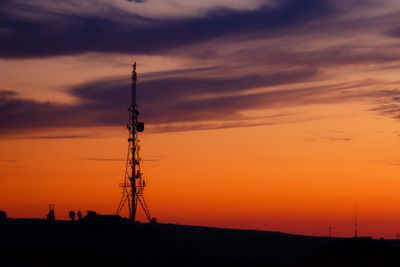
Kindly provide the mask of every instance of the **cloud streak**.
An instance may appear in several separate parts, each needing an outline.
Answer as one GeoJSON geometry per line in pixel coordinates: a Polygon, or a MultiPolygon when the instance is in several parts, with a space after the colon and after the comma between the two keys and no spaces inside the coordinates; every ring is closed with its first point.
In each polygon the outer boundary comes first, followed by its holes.
{"type": "MultiPolygon", "coordinates": [[[[252,74],[239,77],[198,77],[189,73],[185,70],[181,76],[176,75],[167,79],[162,78],[163,74],[150,75],[140,83],[138,90],[138,97],[142,113],[140,118],[155,131],[163,132],[167,131],[228,128],[285,123],[292,121],[283,114],[277,113],[260,117],[244,116],[244,112],[260,110],[268,110],[319,103],[333,103],[351,100],[355,98],[370,96],[366,93],[354,91],[355,88],[364,86],[370,82],[346,84],[346,83],[322,86],[313,86],[291,89],[292,84],[296,83],[313,80],[316,75],[316,71],[304,71],[282,72],[256,76],[252,74]],[[278,85],[287,89],[273,89],[278,85]]],[[[0,91],[0,133],[51,128],[119,126],[126,122],[125,111],[129,103],[129,79],[113,78],[105,80],[91,82],[70,89],[70,95],[79,100],[74,104],[63,104],[51,102],[39,102],[32,100],[21,99],[16,93],[8,91],[0,91]]],[[[74,138],[76,135],[46,135],[42,138],[74,138]]]]}
{"type": "Polygon", "coordinates": [[[126,161],[126,159],[118,158],[103,158],[91,157],[87,157],[85,158],[79,158],[79,160],[95,161],[126,161]]]}
{"type": "Polygon", "coordinates": [[[204,17],[165,19],[148,18],[118,9],[109,8],[107,14],[102,16],[55,12],[44,7],[17,4],[12,1],[5,1],[0,5],[0,26],[10,34],[0,35],[0,57],[7,58],[26,58],[76,54],[88,52],[121,53],[162,53],[169,49],[195,44],[227,36],[235,36],[248,35],[252,33],[262,33],[263,37],[281,35],[294,30],[300,25],[334,14],[335,10],[329,1],[313,0],[300,0],[296,1],[283,1],[281,5],[275,7],[265,6],[252,10],[235,10],[224,8],[218,8],[210,9],[204,17]],[[35,16],[29,16],[25,14],[35,14],[35,16]]]}
{"type": "Polygon", "coordinates": [[[329,141],[352,141],[353,139],[354,138],[346,137],[335,137],[327,136],[323,136],[322,138],[329,141]]]}
{"type": "Polygon", "coordinates": [[[383,90],[377,93],[374,98],[375,98],[375,107],[370,109],[372,111],[376,112],[380,115],[387,116],[389,116],[395,119],[400,120],[400,92],[397,88],[392,90],[383,90]]]}
{"type": "MultiPolygon", "coordinates": [[[[119,162],[121,161],[125,162],[126,160],[127,159],[119,158],[106,158],[90,157],[86,157],[84,158],[79,158],[79,160],[96,161],[115,161],[119,162]]],[[[155,159],[149,158],[151,159],[141,159],[141,161],[146,162],[160,162],[160,159],[155,159]]]]}
{"type": "Polygon", "coordinates": [[[0,162],[13,163],[19,162],[17,160],[11,159],[0,159],[0,162]]]}

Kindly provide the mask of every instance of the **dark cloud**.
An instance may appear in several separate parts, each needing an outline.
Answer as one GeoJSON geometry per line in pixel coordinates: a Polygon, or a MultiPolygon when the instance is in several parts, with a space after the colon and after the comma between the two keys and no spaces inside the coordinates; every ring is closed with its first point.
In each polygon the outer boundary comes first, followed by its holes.
{"type": "MultiPolygon", "coordinates": [[[[369,96],[363,91],[358,92],[354,89],[364,86],[371,81],[356,83],[346,83],[316,87],[305,87],[297,89],[291,89],[291,84],[306,81],[312,81],[317,72],[310,70],[298,70],[290,72],[279,72],[262,75],[247,75],[231,77],[222,76],[201,78],[184,71],[183,77],[178,75],[168,78],[161,78],[162,73],[147,76],[138,84],[138,96],[141,119],[155,131],[163,132],[168,131],[241,127],[291,122],[282,114],[275,114],[263,117],[249,117],[241,114],[245,111],[280,108],[317,103],[333,103],[339,101],[348,101],[357,97],[369,96]],[[287,89],[267,89],[275,85],[285,86],[287,89]],[[260,91],[249,91],[260,87],[265,88],[260,91]]],[[[44,128],[58,128],[125,125],[127,119],[126,108],[129,104],[129,80],[125,78],[115,78],[85,84],[71,89],[70,94],[79,100],[76,104],[69,105],[52,102],[41,102],[19,98],[17,94],[9,91],[0,91],[0,133],[33,130],[44,128]]],[[[37,138],[75,138],[75,135],[44,135],[37,138]]]]}
{"type": "Polygon", "coordinates": [[[248,39],[251,33],[260,33],[263,37],[283,35],[295,31],[297,27],[319,19],[326,18],[335,13],[333,6],[329,0],[297,0],[295,1],[284,1],[278,6],[274,8],[265,6],[255,10],[245,10],[211,9],[204,17],[179,19],[163,19],[145,18],[141,16],[115,9],[110,9],[109,13],[102,16],[61,13],[27,5],[15,4],[11,1],[4,1],[0,6],[0,26],[9,33],[0,35],[0,57],[7,58],[25,58],[75,54],[87,52],[124,53],[159,53],[165,50],[191,44],[195,44],[226,36],[237,36],[246,35],[248,39]],[[35,13],[35,17],[29,16],[35,13]]]}
{"type": "Polygon", "coordinates": [[[400,27],[396,27],[396,28],[389,30],[387,34],[389,35],[387,36],[396,37],[400,37],[400,27]]]}
{"type": "MultiPolygon", "coordinates": [[[[207,120],[225,120],[229,117],[238,119],[236,112],[245,109],[255,109],[268,106],[268,101],[262,101],[261,95],[265,98],[270,97],[269,103],[271,103],[273,92],[269,95],[261,94],[257,96],[242,96],[238,94],[250,89],[275,85],[290,84],[296,82],[311,80],[315,75],[315,71],[308,70],[304,71],[280,72],[261,75],[249,75],[238,77],[227,77],[205,78],[193,77],[185,71],[185,76],[158,79],[140,82],[138,94],[143,119],[152,124],[156,124],[176,122],[189,122],[207,120]]],[[[105,108],[110,110],[102,116],[101,120],[108,124],[113,123],[122,109],[127,106],[128,86],[126,80],[117,79],[115,80],[101,81],[97,83],[92,83],[76,88],[71,92],[74,96],[91,103],[95,109],[105,108]]]]}
{"type": "MultiPolygon", "coordinates": [[[[80,114],[81,111],[85,111],[85,107],[72,106],[50,102],[39,102],[32,100],[22,99],[18,98],[16,93],[8,91],[0,91],[0,132],[21,129],[19,130],[50,127],[54,128],[61,127],[68,127],[68,125],[90,124],[89,114],[80,114]]],[[[98,122],[94,122],[91,126],[98,125],[98,122]]]]}

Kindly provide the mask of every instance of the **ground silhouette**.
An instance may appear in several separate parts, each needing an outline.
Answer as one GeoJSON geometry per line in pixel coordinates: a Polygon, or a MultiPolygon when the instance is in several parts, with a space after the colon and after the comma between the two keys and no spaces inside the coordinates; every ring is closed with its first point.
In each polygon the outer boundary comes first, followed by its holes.
{"type": "Polygon", "coordinates": [[[111,215],[107,216],[94,215],[90,218],[86,217],[76,221],[50,221],[38,219],[8,219],[0,221],[0,247],[1,259],[0,266],[273,266],[392,266],[397,260],[400,250],[399,242],[395,240],[375,240],[368,238],[348,239],[294,235],[277,232],[226,229],[153,223],[132,223],[118,216],[111,215]]]}

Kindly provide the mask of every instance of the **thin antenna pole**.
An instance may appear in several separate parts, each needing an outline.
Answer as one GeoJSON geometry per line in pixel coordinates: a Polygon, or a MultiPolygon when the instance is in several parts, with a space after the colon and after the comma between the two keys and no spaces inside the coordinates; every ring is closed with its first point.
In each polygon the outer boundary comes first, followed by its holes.
{"type": "Polygon", "coordinates": [[[358,236],[358,224],[357,209],[357,203],[356,201],[355,208],[355,213],[354,228],[354,237],[357,238],[358,236]]]}
{"type": "Polygon", "coordinates": [[[130,211],[131,221],[135,221],[137,203],[136,200],[136,190],[137,192],[136,183],[136,162],[137,164],[136,155],[136,151],[137,135],[136,131],[137,117],[138,113],[136,107],[136,85],[137,79],[136,66],[136,62],[134,62],[132,71],[131,86],[131,103],[129,109],[129,125],[128,130],[129,128],[129,140],[128,138],[130,148],[131,156],[130,154],[131,160],[131,172],[132,174],[130,178],[131,188],[131,194],[130,199],[131,197],[132,202],[130,206],[130,211]]]}

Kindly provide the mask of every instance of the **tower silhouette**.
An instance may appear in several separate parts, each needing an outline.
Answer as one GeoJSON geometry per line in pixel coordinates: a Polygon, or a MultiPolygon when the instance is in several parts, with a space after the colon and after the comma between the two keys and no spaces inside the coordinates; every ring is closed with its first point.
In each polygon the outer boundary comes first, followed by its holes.
{"type": "Polygon", "coordinates": [[[151,219],[151,216],[143,195],[146,182],[141,171],[140,165],[141,161],[140,154],[140,148],[138,134],[139,132],[143,132],[144,128],[143,122],[138,122],[139,111],[136,102],[136,84],[137,80],[136,65],[136,61],[133,65],[131,84],[131,103],[128,109],[129,115],[129,123],[126,125],[129,132],[128,145],[128,153],[126,163],[124,183],[120,184],[123,190],[121,199],[118,206],[116,214],[119,215],[128,202],[129,213],[129,217],[133,222],[135,221],[137,208],[139,203],[150,223],[151,219]]]}

